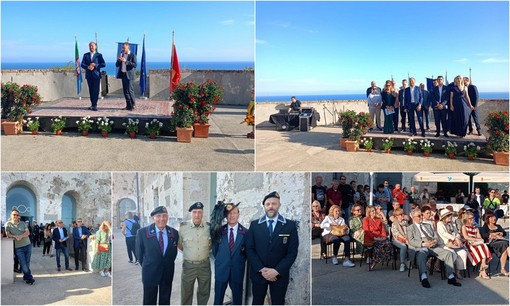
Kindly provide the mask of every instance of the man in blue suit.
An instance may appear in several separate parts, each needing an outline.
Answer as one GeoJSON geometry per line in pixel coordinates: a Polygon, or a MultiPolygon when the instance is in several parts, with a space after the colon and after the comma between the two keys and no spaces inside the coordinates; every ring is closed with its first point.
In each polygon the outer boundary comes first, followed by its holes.
{"type": "Polygon", "coordinates": [[[55,243],[57,270],[61,272],[60,256],[63,251],[65,260],[65,270],[72,271],[69,266],[69,251],[67,245],[67,241],[69,238],[67,230],[64,226],[62,220],[56,220],[57,227],[53,231],[52,235],[52,239],[55,243]]]}
{"type": "Polygon", "coordinates": [[[411,136],[416,136],[417,134],[414,115],[416,114],[420,128],[422,137],[425,137],[425,132],[423,124],[422,112],[422,108],[423,98],[419,87],[415,85],[415,78],[409,78],[410,86],[405,89],[404,98],[405,109],[408,111],[411,136]]]}
{"type": "Polygon", "coordinates": [[[468,126],[468,135],[473,134],[473,130],[472,121],[473,119],[477,132],[478,136],[481,136],[481,129],[478,116],[477,107],[479,96],[478,91],[476,86],[470,83],[470,79],[467,77],[463,77],[464,84],[468,89],[468,93],[471,104],[474,108],[471,112],[471,115],[469,119],[468,126]]]}
{"type": "Polygon", "coordinates": [[[238,223],[239,214],[239,210],[236,205],[229,203],[225,206],[225,212],[227,220],[227,224],[222,227],[221,240],[213,242],[213,254],[215,257],[215,290],[214,305],[223,305],[224,296],[227,286],[230,286],[232,293],[232,305],[242,305],[243,284],[246,258],[245,243],[246,237],[248,232],[247,229],[238,223]]]}
{"type": "Polygon", "coordinates": [[[449,112],[448,108],[449,102],[449,92],[448,87],[444,85],[444,81],[442,76],[437,76],[437,85],[432,89],[430,97],[430,103],[433,109],[436,129],[435,137],[439,137],[441,130],[441,125],[443,130],[443,134],[445,137],[449,137],[448,134],[449,129],[448,122],[448,118],[449,112]]]}
{"type": "Polygon", "coordinates": [[[79,218],[75,221],[77,222],[77,226],[73,228],[73,243],[75,263],[75,270],[79,270],[79,261],[83,262],[82,263],[82,270],[86,272],[90,272],[86,265],[87,261],[87,252],[88,238],[91,234],[87,227],[83,225],[82,219],[79,218]]]}
{"type": "Polygon", "coordinates": [[[273,192],[265,196],[263,203],[265,215],[259,219],[251,222],[246,242],[246,249],[251,270],[250,276],[252,281],[253,305],[263,305],[268,286],[271,294],[271,304],[276,305],[283,305],[285,302],[285,297],[290,278],[290,270],[298,254],[299,241],[296,224],[294,221],[286,219],[277,212],[281,206],[279,193],[273,192]]]}
{"type": "Polygon", "coordinates": [[[119,56],[116,62],[116,67],[120,67],[116,76],[122,80],[123,91],[126,101],[126,110],[133,110],[135,107],[135,96],[133,83],[134,83],[136,76],[136,72],[135,74],[137,64],[136,55],[130,52],[130,46],[128,42],[125,42],[122,46],[122,52],[119,56]]]}
{"type": "Polygon", "coordinates": [[[85,75],[89,89],[89,93],[91,102],[90,110],[97,111],[97,103],[99,95],[100,87],[101,73],[100,69],[105,67],[106,65],[104,60],[102,54],[96,52],[97,47],[95,42],[89,42],[89,48],[90,52],[85,53],[82,60],[81,64],[81,68],[86,69],[86,75],[85,75]]]}
{"type": "Polygon", "coordinates": [[[171,296],[173,278],[174,274],[175,261],[177,254],[177,245],[179,237],[178,231],[168,226],[168,213],[166,207],[160,205],[151,212],[154,223],[137,231],[136,242],[136,253],[140,264],[142,268],[143,300],[143,305],[169,305],[171,296]],[[158,301],[158,290],[159,292],[159,304],[158,301]]]}
{"type": "Polygon", "coordinates": [[[424,83],[420,83],[420,90],[423,98],[422,107],[422,116],[424,121],[424,125],[427,131],[430,129],[429,126],[430,103],[430,95],[429,91],[425,89],[425,87],[424,83]]]}

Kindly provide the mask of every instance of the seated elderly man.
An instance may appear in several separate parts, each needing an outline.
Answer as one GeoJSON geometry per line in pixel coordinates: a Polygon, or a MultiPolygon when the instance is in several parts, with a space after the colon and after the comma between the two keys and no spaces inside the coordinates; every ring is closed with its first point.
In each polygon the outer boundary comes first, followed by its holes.
{"type": "Polygon", "coordinates": [[[422,222],[422,213],[420,209],[414,209],[411,213],[413,224],[408,227],[407,234],[409,247],[414,249],[416,252],[416,261],[418,265],[422,286],[426,288],[430,288],[430,284],[427,278],[426,267],[427,255],[435,256],[440,260],[444,261],[446,268],[446,272],[448,276],[448,284],[455,286],[462,286],[455,278],[452,252],[443,248],[445,245],[440,245],[441,241],[430,224],[422,222]]]}

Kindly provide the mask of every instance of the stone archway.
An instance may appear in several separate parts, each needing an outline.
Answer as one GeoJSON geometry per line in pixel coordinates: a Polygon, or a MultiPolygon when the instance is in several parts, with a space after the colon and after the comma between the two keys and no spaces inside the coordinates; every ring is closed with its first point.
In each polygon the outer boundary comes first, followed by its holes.
{"type": "Polygon", "coordinates": [[[124,220],[124,215],[128,212],[132,212],[137,215],[136,205],[135,201],[129,198],[123,198],[118,202],[117,213],[117,220],[118,224],[116,226],[120,227],[122,221],[123,222],[124,220]]]}
{"type": "Polygon", "coordinates": [[[64,224],[64,226],[69,227],[76,218],[76,213],[77,203],[75,195],[71,192],[67,192],[62,196],[61,211],[61,218],[64,224]]]}
{"type": "Polygon", "coordinates": [[[8,189],[6,196],[6,215],[10,215],[11,209],[17,209],[20,213],[22,221],[29,221],[31,225],[33,221],[40,221],[37,218],[37,198],[33,190],[29,187],[22,183],[18,182],[8,189]]]}

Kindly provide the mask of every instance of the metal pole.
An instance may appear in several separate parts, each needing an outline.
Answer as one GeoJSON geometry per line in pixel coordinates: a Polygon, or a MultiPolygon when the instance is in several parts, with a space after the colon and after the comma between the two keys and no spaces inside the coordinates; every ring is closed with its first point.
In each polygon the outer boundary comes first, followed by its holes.
{"type": "MultiPolygon", "coordinates": [[[[140,218],[140,204],[139,206],[140,200],[140,193],[139,178],[139,174],[140,173],[136,172],[136,188],[137,206],[137,213],[140,220],[141,222],[142,218],[140,218]]],[[[144,220],[143,222],[142,220],[142,224],[145,224],[144,220]]]]}

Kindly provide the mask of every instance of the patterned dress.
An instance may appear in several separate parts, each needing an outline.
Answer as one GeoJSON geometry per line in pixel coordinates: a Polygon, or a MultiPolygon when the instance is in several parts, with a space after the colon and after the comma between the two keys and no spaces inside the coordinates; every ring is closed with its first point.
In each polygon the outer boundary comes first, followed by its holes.
{"type": "Polygon", "coordinates": [[[380,263],[387,262],[391,261],[393,256],[393,248],[391,242],[387,239],[383,241],[375,241],[374,238],[377,237],[383,237],[388,238],[387,234],[382,222],[380,218],[373,218],[367,217],[362,220],[363,226],[364,234],[364,241],[365,245],[373,245],[374,249],[373,254],[373,260],[380,263]]]}
{"type": "Polygon", "coordinates": [[[351,235],[356,242],[355,245],[355,249],[358,254],[362,252],[364,237],[364,232],[362,226],[363,226],[362,222],[362,218],[361,216],[359,217],[351,217],[349,220],[349,226],[351,235]]]}
{"type": "Polygon", "coordinates": [[[111,268],[111,240],[110,242],[111,237],[108,233],[100,229],[96,233],[96,251],[99,244],[108,244],[109,248],[107,252],[100,252],[95,254],[93,260],[92,264],[92,268],[100,270],[109,269],[111,268]]]}
{"type": "MultiPolygon", "coordinates": [[[[477,245],[471,245],[466,240],[466,247],[468,250],[468,257],[472,264],[474,266],[481,262],[482,258],[487,258],[487,263],[492,259],[492,255],[488,248],[488,246],[484,243],[477,245]]],[[[466,232],[468,237],[475,238],[477,237],[478,229],[476,226],[470,226],[466,225],[466,232]]]]}

